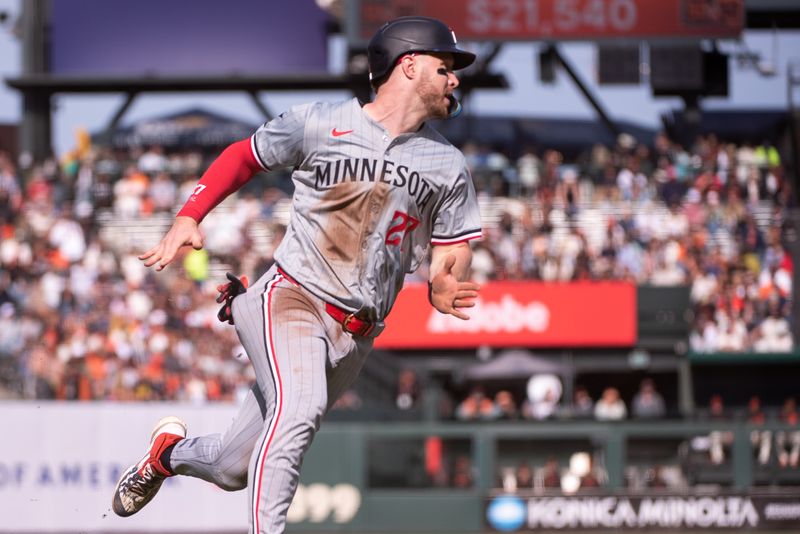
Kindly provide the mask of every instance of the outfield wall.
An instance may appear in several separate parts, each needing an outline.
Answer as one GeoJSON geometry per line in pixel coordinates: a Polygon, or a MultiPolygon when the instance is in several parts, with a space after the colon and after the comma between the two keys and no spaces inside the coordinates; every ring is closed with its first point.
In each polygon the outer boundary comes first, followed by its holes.
{"type": "MultiPolygon", "coordinates": [[[[754,492],[748,426],[737,424],[714,425],[716,429],[729,430],[734,437],[729,487],[720,493],[687,495],[661,494],[629,495],[621,485],[626,459],[626,444],[644,435],[654,439],[701,435],[710,431],[709,425],[677,421],[650,424],[536,423],[470,425],[453,423],[327,423],[306,458],[300,489],[288,516],[292,531],[356,531],[457,532],[650,528],[742,529],[785,528],[800,531],[800,486],[785,486],[781,492],[754,492]],[[554,451],[571,442],[595,444],[608,475],[606,487],[588,495],[503,494],[493,487],[500,454],[516,441],[554,451]],[[424,453],[417,445],[433,437],[443,439],[446,448],[470,456],[474,474],[473,486],[463,489],[433,487],[417,480],[415,487],[399,487],[396,475],[426,469],[424,453]]],[[[191,405],[154,403],[142,404],[104,403],[2,402],[0,407],[5,439],[0,440],[0,533],[69,532],[244,532],[247,528],[246,492],[227,493],[203,481],[181,477],[170,478],[155,501],[139,514],[123,520],[110,511],[111,494],[121,471],[144,453],[152,426],[162,415],[175,414],[187,420],[190,436],[224,430],[234,416],[236,407],[228,404],[191,405]]]]}

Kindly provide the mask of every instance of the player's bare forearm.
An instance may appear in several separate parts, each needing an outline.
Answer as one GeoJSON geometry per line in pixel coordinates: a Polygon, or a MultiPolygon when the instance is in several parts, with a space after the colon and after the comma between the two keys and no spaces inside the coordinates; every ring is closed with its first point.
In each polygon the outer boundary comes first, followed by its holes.
{"type": "Polygon", "coordinates": [[[203,239],[198,227],[198,222],[191,217],[178,215],[170,229],[156,246],[139,256],[139,259],[145,262],[144,265],[148,267],[156,264],[156,270],[160,271],[167,265],[172,262],[180,249],[184,246],[191,246],[196,249],[201,249],[203,245],[203,239]]]}
{"type": "Polygon", "coordinates": [[[461,309],[475,306],[474,300],[478,295],[479,286],[467,280],[470,269],[472,254],[469,244],[465,242],[460,244],[434,246],[432,252],[430,275],[429,295],[431,304],[439,311],[466,320],[470,318],[461,309]]]}
{"type": "Polygon", "coordinates": [[[434,278],[443,268],[446,258],[451,255],[456,258],[451,270],[456,279],[460,281],[466,281],[469,274],[472,258],[472,250],[467,242],[450,245],[437,245],[432,248],[432,252],[430,272],[430,279],[432,282],[434,278]]]}

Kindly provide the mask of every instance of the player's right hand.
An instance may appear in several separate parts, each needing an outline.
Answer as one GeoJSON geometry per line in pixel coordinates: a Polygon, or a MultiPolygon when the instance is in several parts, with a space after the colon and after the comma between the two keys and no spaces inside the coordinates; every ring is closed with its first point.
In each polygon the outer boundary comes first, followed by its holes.
{"type": "Polygon", "coordinates": [[[216,287],[219,294],[216,300],[217,303],[223,304],[218,313],[217,318],[222,322],[226,322],[233,325],[234,321],[232,313],[232,301],[239,295],[245,293],[249,285],[248,278],[243,274],[239,279],[231,273],[226,273],[226,277],[230,281],[226,284],[221,284],[216,287]]]}
{"type": "Polygon", "coordinates": [[[182,216],[178,216],[170,229],[157,245],[137,258],[143,261],[146,268],[156,264],[156,271],[160,271],[174,260],[179,250],[184,246],[191,246],[197,250],[203,248],[203,238],[199,230],[197,221],[190,217],[182,216]]]}

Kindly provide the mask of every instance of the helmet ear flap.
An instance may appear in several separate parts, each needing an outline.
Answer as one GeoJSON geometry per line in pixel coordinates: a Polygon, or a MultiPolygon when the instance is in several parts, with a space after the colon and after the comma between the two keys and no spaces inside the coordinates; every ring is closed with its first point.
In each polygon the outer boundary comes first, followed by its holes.
{"type": "Polygon", "coordinates": [[[375,83],[387,73],[389,59],[387,51],[379,46],[372,46],[369,51],[369,78],[371,82],[375,83]]]}

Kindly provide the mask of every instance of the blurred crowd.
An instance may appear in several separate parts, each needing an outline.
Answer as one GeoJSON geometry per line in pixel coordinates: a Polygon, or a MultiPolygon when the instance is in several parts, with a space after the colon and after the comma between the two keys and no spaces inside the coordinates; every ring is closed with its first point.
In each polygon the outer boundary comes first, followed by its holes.
{"type": "Polygon", "coordinates": [[[466,397],[457,404],[453,414],[456,420],[466,421],[530,420],[535,421],[572,419],[606,421],[620,421],[628,418],[641,419],[659,419],[669,415],[663,396],[656,388],[654,381],[649,378],[642,380],[638,390],[627,404],[616,387],[605,387],[595,401],[586,387],[576,385],[572,400],[561,400],[561,380],[554,375],[540,374],[532,377],[528,382],[527,393],[523,399],[518,399],[510,389],[501,389],[490,395],[482,385],[473,386],[466,397]]]}
{"type": "MultiPolygon", "coordinates": [[[[731,469],[734,432],[725,428],[735,421],[746,422],[750,427],[750,440],[754,467],[761,473],[795,471],[800,465],[800,416],[795,397],[787,397],[779,407],[763,405],[759,395],[752,395],[744,408],[726,406],[721,394],[710,396],[709,405],[698,410],[697,420],[720,426],[708,434],[697,435],[681,441],[676,450],[649,450],[653,443],[629,443],[631,457],[637,459],[628,463],[625,470],[625,483],[628,488],[635,491],[658,489],[681,491],[698,482],[695,478],[699,472],[713,468],[731,469]],[[779,431],[769,429],[769,423],[783,425],[779,431]]],[[[606,484],[606,474],[601,461],[593,460],[597,451],[580,450],[561,449],[545,459],[538,456],[525,458],[515,465],[504,464],[500,466],[496,487],[508,493],[531,491],[565,493],[590,491],[606,484]]],[[[620,421],[630,418],[641,420],[658,420],[668,415],[664,401],[651,379],[645,378],[627,405],[615,388],[605,388],[595,403],[584,388],[577,387],[572,402],[567,401],[554,409],[547,419],[573,420],[620,421]]],[[[464,421],[487,421],[525,419],[539,420],[525,408],[532,402],[527,398],[519,410],[508,408],[512,395],[506,390],[499,390],[493,400],[476,387],[459,406],[455,416],[464,421]]]]}
{"type": "Polygon", "coordinates": [[[569,460],[566,466],[562,466],[557,456],[549,456],[541,466],[532,466],[530,461],[524,460],[514,466],[502,466],[499,470],[499,474],[496,487],[507,493],[528,492],[532,490],[570,494],[595,490],[604,484],[606,476],[605,470],[599,467],[588,452],[578,451],[569,455],[569,460]]]}
{"type": "Polygon", "coordinates": [[[192,152],[165,157],[159,148],[140,152],[89,151],[82,158],[74,157],[33,165],[22,174],[8,155],[0,155],[0,354],[0,393],[27,398],[94,400],[232,400],[244,394],[252,383],[253,373],[232,328],[217,322],[212,281],[203,279],[203,250],[186,256],[180,265],[154,276],[135,256],[143,252],[119,243],[103,242],[99,217],[104,211],[118,218],[168,212],[190,192],[204,163],[201,154],[192,152]]]}
{"type": "MultiPolygon", "coordinates": [[[[8,154],[0,156],[0,394],[27,398],[88,399],[133,399],[230,400],[242,395],[252,381],[250,368],[231,326],[217,323],[214,287],[220,280],[209,280],[209,264],[216,258],[237,271],[257,276],[269,263],[283,230],[275,225],[269,250],[254,250],[247,231],[254,221],[270,220],[285,192],[277,188],[249,188],[238,195],[224,215],[204,221],[207,250],[189,252],[178,264],[154,276],[136,257],[144,250],[102,236],[106,221],[146,221],[159,214],[168,219],[187,197],[213,155],[190,150],[168,152],[158,146],[117,151],[86,145],[61,158],[21,166],[8,154]]],[[[791,331],[792,261],[784,246],[785,211],[793,202],[777,149],[767,144],[755,147],[722,143],[712,136],[698,138],[693,147],[684,148],[660,134],[651,148],[623,134],[614,147],[597,146],[572,162],[557,151],[529,149],[515,159],[488,147],[463,146],[483,208],[490,205],[497,219],[486,220],[486,238],[475,245],[473,275],[478,281],[512,279],[569,280],[622,279],[641,284],[690,286],[697,319],[690,341],[694,351],[786,351],[794,347],[791,331]]],[[[510,410],[508,399],[494,398],[491,404],[502,414],[510,410]]],[[[521,408],[524,417],[539,417],[541,407],[521,408]]]]}
{"type": "Polygon", "coordinates": [[[574,162],[565,162],[561,153],[549,149],[540,155],[530,149],[513,163],[501,153],[472,146],[464,147],[481,197],[485,199],[505,195],[524,202],[508,201],[500,212],[499,221],[485,229],[487,238],[476,245],[473,267],[477,280],[508,279],[572,280],[618,279],[658,286],[690,285],[696,318],[690,341],[692,350],[699,352],[733,351],[781,352],[793,349],[791,308],[793,261],[784,244],[787,230],[786,209],[794,206],[794,197],[777,149],[767,143],[756,147],[722,143],[713,136],[701,137],[689,150],[659,134],[652,149],[623,134],[613,148],[598,145],[574,162]]]}
{"type": "MultiPolygon", "coordinates": [[[[701,418],[710,422],[725,423],[736,417],[746,421],[752,428],[750,439],[753,448],[755,462],[760,466],[766,466],[774,461],[780,469],[790,468],[795,469],[800,465],[800,413],[797,408],[797,403],[795,397],[787,397],[779,408],[763,407],[760,395],[751,395],[745,409],[741,411],[733,410],[727,406],[721,395],[715,394],[710,397],[707,408],[700,413],[701,418]],[[777,422],[788,428],[774,433],[762,427],[769,422],[777,422]]],[[[730,453],[733,442],[732,432],[719,430],[708,435],[695,438],[689,445],[692,451],[699,451],[707,454],[707,459],[714,465],[722,465],[730,460],[730,453]]]]}

